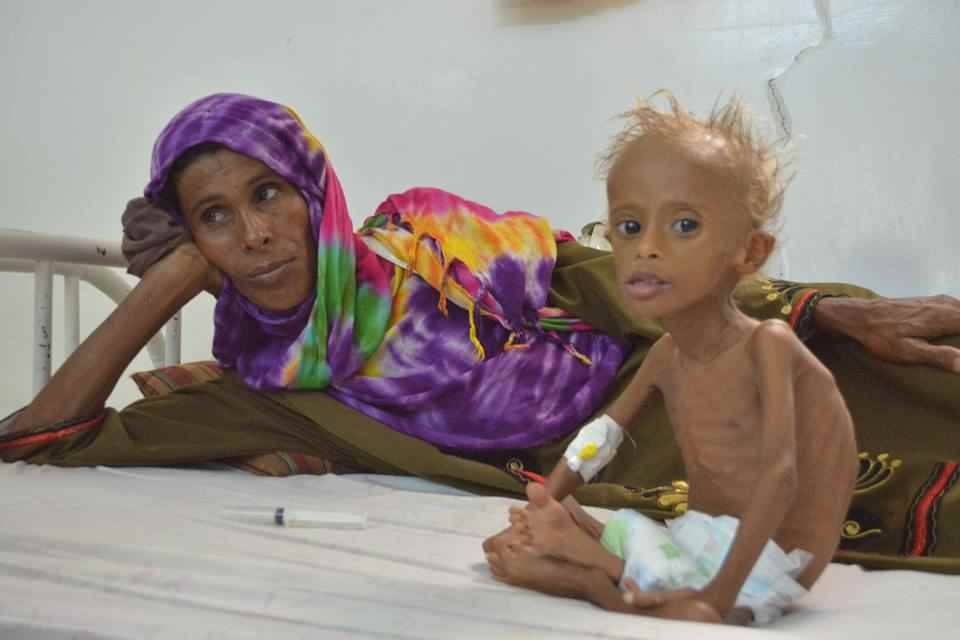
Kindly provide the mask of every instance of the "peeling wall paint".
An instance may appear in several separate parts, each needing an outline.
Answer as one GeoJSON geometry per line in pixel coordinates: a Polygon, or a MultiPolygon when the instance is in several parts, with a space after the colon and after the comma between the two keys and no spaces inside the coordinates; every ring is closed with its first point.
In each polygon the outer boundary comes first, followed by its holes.
{"type": "Polygon", "coordinates": [[[791,141],[793,134],[792,120],[789,109],[778,86],[778,84],[791,69],[795,65],[799,63],[802,57],[816,49],[824,47],[833,36],[833,28],[829,0],[812,0],[819,21],[821,30],[818,39],[813,43],[802,48],[793,58],[787,67],[775,70],[773,74],[767,81],[767,91],[773,119],[780,138],[786,143],[791,141]]]}

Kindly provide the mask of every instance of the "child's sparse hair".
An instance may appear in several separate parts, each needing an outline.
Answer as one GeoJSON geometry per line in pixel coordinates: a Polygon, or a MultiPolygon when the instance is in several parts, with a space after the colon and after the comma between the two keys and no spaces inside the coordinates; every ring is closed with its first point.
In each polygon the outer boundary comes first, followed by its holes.
{"type": "Polygon", "coordinates": [[[598,170],[605,179],[619,159],[630,146],[643,138],[654,137],[686,143],[696,143],[698,135],[716,136],[724,141],[734,177],[742,184],[745,197],[744,204],[754,228],[775,231],[783,202],[785,189],[791,178],[784,175],[788,163],[779,157],[776,142],[767,142],[755,129],[748,111],[741,101],[735,97],[721,104],[719,98],[706,120],[697,119],[683,107],[672,93],[662,89],[646,100],[640,100],[633,110],[620,114],[628,123],[626,128],[614,137],[609,147],[598,163],[598,170]],[[658,96],[666,97],[670,110],[659,110],[652,102],[658,96]]]}

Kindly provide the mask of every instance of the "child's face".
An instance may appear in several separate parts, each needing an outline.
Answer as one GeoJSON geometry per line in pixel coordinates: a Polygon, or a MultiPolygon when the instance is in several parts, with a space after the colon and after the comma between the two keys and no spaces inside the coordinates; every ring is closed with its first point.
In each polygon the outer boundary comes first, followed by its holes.
{"type": "Polygon", "coordinates": [[[749,217],[744,210],[741,188],[734,181],[722,148],[705,139],[703,144],[684,143],[653,138],[635,141],[614,165],[607,179],[610,237],[613,250],[617,277],[627,308],[635,317],[664,318],[713,297],[721,301],[727,297],[743,273],[747,242],[752,230],[749,217]]]}

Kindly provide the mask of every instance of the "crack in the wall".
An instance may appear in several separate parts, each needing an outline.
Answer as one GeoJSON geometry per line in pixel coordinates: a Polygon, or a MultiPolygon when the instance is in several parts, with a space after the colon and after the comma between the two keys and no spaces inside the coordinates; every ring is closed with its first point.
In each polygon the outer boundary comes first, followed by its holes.
{"type": "Polygon", "coordinates": [[[782,78],[798,63],[803,56],[814,49],[824,46],[833,36],[833,28],[830,7],[830,0],[812,0],[821,26],[820,38],[815,42],[801,49],[787,66],[774,72],[767,82],[767,94],[776,124],[779,136],[784,144],[792,140],[793,131],[791,115],[777,83],[782,78]]]}

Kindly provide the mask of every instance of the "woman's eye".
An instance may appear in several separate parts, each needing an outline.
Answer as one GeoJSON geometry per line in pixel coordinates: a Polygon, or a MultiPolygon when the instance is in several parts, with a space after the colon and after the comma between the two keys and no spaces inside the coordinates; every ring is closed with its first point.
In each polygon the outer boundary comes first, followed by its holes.
{"type": "Polygon", "coordinates": [[[279,188],[273,185],[263,185],[256,190],[256,197],[259,202],[271,200],[277,196],[280,192],[279,188]]]}
{"type": "Polygon", "coordinates": [[[215,208],[211,208],[204,211],[201,215],[201,219],[204,224],[211,225],[216,225],[221,223],[226,220],[227,214],[223,209],[215,208]]]}
{"type": "Polygon", "coordinates": [[[618,232],[623,235],[633,235],[639,233],[641,230],[641,224],[635,220],[626,220],[618,223],[615,227],[618,232]]]}
{"type": "Polygon", "coordinates": [[[682,234],[689,234],[694,232],[700,227],[700,223],[696,220],[689,218],[683,218],[675,221],[672,225],[672,229],[676,232],[682,234]]]}

